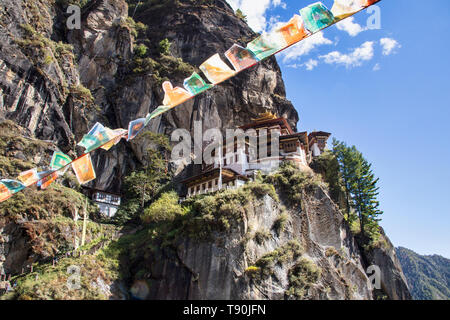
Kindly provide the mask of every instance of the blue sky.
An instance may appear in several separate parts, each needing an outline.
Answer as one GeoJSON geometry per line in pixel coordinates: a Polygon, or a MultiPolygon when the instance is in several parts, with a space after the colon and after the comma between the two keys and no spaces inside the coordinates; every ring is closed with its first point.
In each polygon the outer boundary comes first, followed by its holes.
{"type": "MultiPolygon", "coordinates": [[[[395,246],[402,246],[412,249],[421,254],[440,254],[450,259],[450,206],[447,201],[450,197],[450,145],[449,141],[450,101],[450,68],[448,32],[450,28],[450,0],[419,1],[403,0],[383,0],[377,4],[381,10],[381,30],[367,30],[367,21],[370,16],[365,10],[355,15],[353,19],[327,29],[276,56],[282,70],[288,96],[300,114],[299,130],[323,130],[333,133],[333,137],[356,146],[373,165],[374,171],[379,178],[381,208],[384,212],[381,223],[395,246]]],[[[315,1],[311,0],[228,0],[235,9],[240,8],[248,16],[249,24],[255,31],[269,30],[279,22],[288,21],[298,10],[315,1]]],[[[333,0],[323,0],[326,7],[331,8],[333,0]]]]}

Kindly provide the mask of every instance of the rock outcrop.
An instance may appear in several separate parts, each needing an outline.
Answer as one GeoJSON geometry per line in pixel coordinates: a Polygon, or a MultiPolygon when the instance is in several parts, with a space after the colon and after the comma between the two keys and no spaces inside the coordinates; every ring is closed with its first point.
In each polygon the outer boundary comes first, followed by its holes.
{"type": "MultiPolygon", "coordinates": [[[[1,177],[15,177],[14,168],[26,169],[47,164],[51,153],[58,148],[74,157],[82,151],[75,145],[96,121],[113,128],[126,128],[130,121],[144,116],[158,107],[164,97],[160,83],[168,78],[177,86],[205,60],[216,53],[222,54],[235,43],[243,45],[257,36],[224,0],[200,1],[131,1],[134,20],[141,23],[138,31],[134,21],[128,18],[128,3],[123,0],[91,0],[82,9],[81,30],[68,30],[66,24],[65,1],[41,0],[0,0],[0,120],[11,120],[21,127],[17,136],[21,140],[1,145],[1,157],[7,160],[0,165],[1,177]],[[166,38],[171,44],[170,49],[164,53],[159,44],[166,38]],[[40,147],[21,145],[32,140],[40,147]],[[147,48],[136,52],[136,45],[147,48]]],[[[199,241],[187,236],[180,238],[168,248],[162,243],[141,255],[127,255],[130,286],[136,297],[156,299],[373,299],[373,294],[364,269],[373,262],[383,269],[383,292],[391,299],[408,299],[408,291],[396,258],[390,249],[363,253],[352,235],[343,216],[324,189],[320,187],[304,191],[301,208],[285,208],[271,196],[249,203],[240,222],[227,233],[216,232],[211,239],[199,241]],[[283,217],[286,227],[281,231],[274,227],[283,217]],[[151,283],[150,289],[143,288],[143,277],[151,283]],[[148,274],[139,273],[143,268],[148,274]]],[[[270,58],[233,78],[153,120],[146,130],[169,135],[176,127],[194,131],[194,121],[202,121],[203,128],[235,128],[266,111],[285,117],[295,129],[299,119],[296,110],[287,99],[280,69],[275,58],[270,58]]],[[[37,191],[28,190],[20,195],[25,205],[0,206],[0,267],[7,273],[19,273],[22,267],[51,258],[75,242],[74,230],[76,226],[71,216],[85,204],[80,194],[63,187],[54,189],[48,199],[37,195],[37,191]]],[[[98,177],[90,186],[109,191],[120,191],[124,176],[141,164],[145,140],[131,143],[122,142],[108,152],[99,151],[92,155],[98,177]]],[[[97,264],[91,263],[92,284],[105,295],[114,290],[109,287],[114,281],[111,276],[98,278],[97,264]]],[[[102,234],[94,224],[88,238],[93,239],[102,234]]],[[[53,294],[50,287],[44,296],[53,294]]],[[[81,297],[98,297],[79,293],[81,297]]]]}

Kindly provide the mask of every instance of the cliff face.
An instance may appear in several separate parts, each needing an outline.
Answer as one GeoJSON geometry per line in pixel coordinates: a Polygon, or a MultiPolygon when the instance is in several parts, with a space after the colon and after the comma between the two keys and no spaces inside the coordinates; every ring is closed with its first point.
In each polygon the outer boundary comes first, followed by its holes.
{"type": "MultiPolygon", "coordinates": [[[[242,43],[256,36],[235,14],[226,2],[219,0],[197,5],[195,1],[162,1],[157,5],[150,6],[144,3],[136,11],[135,20],[143,22],[147,27],[146,32],[134,33],[128,18],[128,6],[124,0],[105,1],[97,0],[88,2],[82,9],[81,30],[67,30],[65,24],[67,16],[64,12],[65,7],[49,0],[17,1],[1,1],[2,10],[0,68],[0,88],[2,95],[0,102],[0,116],[13,121],[28,129],[40,139],[53,141],[65,152],[74,149],[75,144],[97,120],[114,128],[119,127],[127,128],[129,121],[142,117],[157,108],[163,98],[160,73],[178,85],[195,69],[176,73],[176,65],[168,69],[167,64],[180,64],[175,58],[180,58],[187,64],[198,66],[216,52],[223,54],[233,43],[242,43]],[[169,56],[160,58],[156,50],[151,52],[148,58],[163,60],[162,69],[142,68],[136,72],[133,52],[137,38],[139,42],[153,49],[160,40],[167,38],[172,44],[169,56]],[[93,97],[85,90],[83,86],[91,91],[93,97]]],[[[299,118],[292,105],[285,97],[285,91],[279,68],[274,57],[156,119],[149,126],[149,130],[168,134],[175,128],[193,129],[193,122],[202,120],[204,129],[213,128],[234,128],[245,123],[262,112],[269,110],[288,119],[294,128],[299,118]]],[[[139,163],[140,151],[144,146],[134,143],[130,146],[121,145],[108,152],[94,154],[98,177],[94,183],[96,188],[119,191],[123,175],[139,163]]]]}
{"type": "MultiPolygon", "coordinates": [[[[127,127],[129,121],[144,116],[155,109],[164,98],[160,83],[168,77],[176,86],[212,54],[225,52],[234,42],[243,45],[256,36],[224,0],[202,1],[131,1],[134,18],[145,26],[137,31],[135,23],[128,18],[128,4],[122,0],[92,0],[82,7],[81,30],[66,30],[65,1],[41,0],[0,0],[0,120],[9,119],[22,127],[1,125],[10,133],[8,142],[1,145],[1,175],[11,177],[17,174],[14,168],[27,169],[48,163],[52,151],[58,148],[74,157],[78,150],[76,144],[97,120],[112,128],[127,127]],[[158,43],[167,38],[172,44],[169,52],[161,53],[158,43]],[[147,46],[148,52],[141,57],[134,51],[137,44],[147,46]]],[[[372,263],[379,264],[382,270],[383,292],[391,299],[408,299],[408,291],[392,249],[364,252],[351,234],[343,217],[322,186],[303,191],[301,208],[286,207],[269,195],[248,202],[240,211],[239,220],[226,232],[216,230],[208,240],[185,235],[167,243],[149,241],[134,255],[126,246],[124,268],[129,286],[137,297],[157,299],[282,299],[370,299],[374,296],[364,270],[372,263]],[[142,285],[142,281],[151,284],[148,292],[142,285]]],[[[271,58],[153,120],[147,129],[169,135],[175,127],[193,131],[194,121],[202,121],[204,129],[216,127],[225,130],[248,122],[262,112],[270,111],[286,118],[294,129],[298,123],[298,114],[286,97],[280,70],[275,58],[271,58]]],[[[71,221],[83,207],[83,199],[78,193],[62,188],[42,193],[31,190],[18,195],[17,201],[3,203],[0,207],[0,260],[3,271],[18,274],[23,266],[51,258],[74,243],[77,225],[71,221]]],[[[91,186],[111,191],[120,191],[123,176],[139,165],[145,142],[122,143],[109,151],[96,152],[93,156],[97,177],[91,186]]],[[[109,285],[119,278],[117,270],[99,278],[97,265],[90,265],[94,282],[109,285]]],[[[118,258],[92,256],[85,259],[97,262],[107,270],[109,258],[117,268],[118,258]]],[[[94,224],[88,234],[88,240],[99,238],[104,233],[94,224]]],[[[55,297],[49,284],[48,292],[35,298],[55,297]]],[[[90,295],[77,294],[75,298],[94,297],[90,295]]]]}

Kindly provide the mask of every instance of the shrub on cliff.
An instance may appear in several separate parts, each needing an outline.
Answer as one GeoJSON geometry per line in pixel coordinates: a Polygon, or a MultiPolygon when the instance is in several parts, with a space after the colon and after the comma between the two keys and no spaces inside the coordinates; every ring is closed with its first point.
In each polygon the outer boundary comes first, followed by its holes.
{"type": "Polygon", "coordinates": [[[149,224],[149,223],[168,222],[173,221],[178,215],[183,215],[185,211],[179,203],[179,198],[176,192],[172,191],[171,192],[165,193],[156,201],[146,208],[141,216],[142,222],[149,224]]]}

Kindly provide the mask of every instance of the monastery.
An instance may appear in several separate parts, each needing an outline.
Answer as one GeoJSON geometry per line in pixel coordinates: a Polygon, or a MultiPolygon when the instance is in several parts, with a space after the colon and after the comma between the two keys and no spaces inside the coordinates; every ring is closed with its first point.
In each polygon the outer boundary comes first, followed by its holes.
{"type": "Polygon", "coordinates": [[[245,131],[254,129],[258,139],[257,154],[261,146],[261,139],[267,146],[267,156],[258,159],[250,156],[251,150],[247,137],[242,147],[238,145],[237,141],[232,141],[228,145],[234,146],[234,150],[227,149],[227,140],[223,142],[222,154],[216,156],[213,152],[212,156],[215,156],[214,164],[209,165],[203,164],[201,174],[189,178],[181,182],[186,186],[187,191],[186,198],[201,194],[205,194],[223,189],[237,188],[243,185],[248,181],[254,179],[255,175],[258,171],[268,173],[278,168],[281,163],[286,161],[294,163],[302,170],[310,170],[309,165],[314,157],[320,156],[325,150],[330,133],[320,131],[311,133],[303,132],[295,133],[285,118],[278,117],[270,113],[264,113],[250,123],[239,128],[245,131]],[[279,149],[277,154],[271,155],[271,139],[270,134],[271,130],[276,130],[280,133],[279,140],[279,149]]]}

